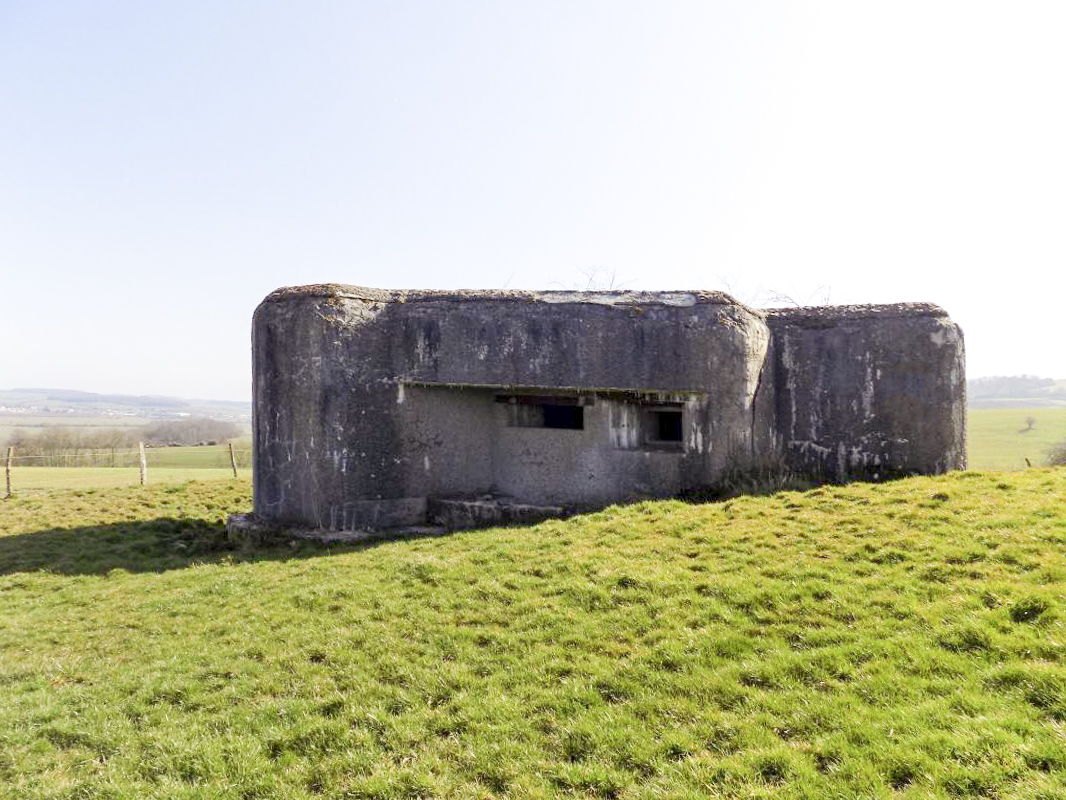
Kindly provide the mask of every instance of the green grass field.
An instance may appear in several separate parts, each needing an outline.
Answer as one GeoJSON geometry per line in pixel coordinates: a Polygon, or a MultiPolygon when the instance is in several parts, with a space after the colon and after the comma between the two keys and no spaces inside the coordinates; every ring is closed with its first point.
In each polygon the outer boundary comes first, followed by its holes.
{"type": "MultiPolygon", "coordinates": [[[[148,448],[146,452],[149,467],[194,468],[228,468],[230,464],[228,447],[224,445],[218,446],[197,446],[148,448]]],[[[250,466],[251,437],[245,437],[233,440],[239,467],[250,466]]]]}
{"type": "Polygon", "coordinates": [[[1066,408],[992,408],[988,409],[970,409],[968,415],[968,458],[970,468],[980,470],[1020,470],[1026,468],[1026,456],[1034,466],[1046,464],[1046,451],[1053,445],[1066,439],[1066,408]],[[1029,415],[1038,420],[1032,430],[1027,430],[1026,419],[1029,415]]]}
{"type": "MultiPolygon", "coordinates": [[[[139,485],[138,455],[133,451],[118,454],[113,461],[120,466],[83,467],[79,466],[51,467],[23,466],[36,463],[34,458],[25,459],[21,464],[17,457],[12,472],[12,492],[65,489],[108,488],[139,485]]],[[[150,448],[146,450],[149,484],[169,484],[192,480],[233,479],[229,452],[227,446],[207,446],[203,447],[180,447],[150,448]]],[[[239,474],[243,480],[251,480],[250,438],[234,441],[239,474]]],[[[85,463],[84,459],[70,458],[71,464],[85,463]]]]}
{"type": "Polygon", "coordinates": [[[814,798],[1063,798],[1066,788],[1066,469],[1006,474],[961,473],[875,485],[857,484],[701,505],[650,502],[537,525],[357,547],[284,546],[255,553],[228,551],[221,521],[251,506],[248,485],[233,480],[133,489],[58,491],[0,501],[0,796],[23,798],[814,798]]]}
{"type": "Polygon", "coordinates": [[[95,432],[117,428],[134,428],[148,425],[153,421],[145,417],[131,417],[69,416],[18,414],[0,414],[0,443],[6,442],[9,436],[17,431],[36,432],[48,427],[63,426],[85,432],[95,432]]]}
{"type": "MultiPolygon", "coordinates": [[[[108,488],[139,486],[140,472],[138,467],[94,468],[70,467],[15,467],[12,471],[12,490],[14,494],[26,491],[39,492],[44,490],[108,488]]],[[[149,485],[179,484],[188,481],[234,480],[231,468],[175,467],[162,467],[150,466],[148,473],[149,485]]],[[[239,481],[246,483],[251,481],[251,469],[238,469],[239,481]]]]}

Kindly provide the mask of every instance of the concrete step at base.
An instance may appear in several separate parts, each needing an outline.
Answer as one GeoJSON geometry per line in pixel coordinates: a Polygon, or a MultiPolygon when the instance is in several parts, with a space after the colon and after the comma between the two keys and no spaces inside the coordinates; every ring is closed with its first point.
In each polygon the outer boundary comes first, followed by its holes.
{"type": "Polygon", "coordinates": [[[513,502],[506,498],[429,498],[427,502],[427,522],[432,525],[439,525],[449,530],[515,524],[527,524],[566,515],[566,509],[560,506],[544,506],[513,502]]]}

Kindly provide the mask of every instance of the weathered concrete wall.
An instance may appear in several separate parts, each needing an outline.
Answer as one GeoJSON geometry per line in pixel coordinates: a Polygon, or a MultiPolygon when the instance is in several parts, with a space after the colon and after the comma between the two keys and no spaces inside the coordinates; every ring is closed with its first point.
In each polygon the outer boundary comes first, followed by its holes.
{"type": "Polygon", "coordinates": [[[280,290],[261,303],[253,321],[255,513],[278,522],[330,528],[415,522],[429,494],[499,490],[526,501],[603,503],[639,496],[658,496],[714,484],[717,476],[754,458],[753,424],[756,420],[754,398],[770,335],[762,317],[718,293],[402,293],[331,285],[280,290]],[[589,406],[585,431],[531,430],[501,426],[494,392],[506,389],[676,393],[688,397],[685,440],[679,452],[647,454],[610,446],[610,401],[589,406]]]}
{"type": "Polygon", "coordinates": [[[588,506],[716,488],[731,473],[778,464],[826,481],[938,471],[965,466],[965,421],[962,337],[957,327],[935,306],[907,306],[755,312],[718,293],[396,292],[326,284],[279,290],[262,302],[253,320],[255,515],[271,523],[339,531],[423,522],[429,498],[497,493],[527,504],[588,506]],[[520,427],[502,399],[556,393],[586,403],[581,430],[520,427]],[[661,445],[643,439],[641,414],[661,403],[682,411],[683,432],[677,442],[661,445]]]}
{"type": "Polygon", "coordinates": [[[395,416],[399,433],[395,455],[404,467],[402,483],[411,496],[445,496],[465,494],[482,494],[492,490],[494,479],[492,459],[494,426],[489,423],[498,411],[493,392],[489,389],[417,386],[400,384],[396,389],[397,406],[395,416]]]}
{"type": "Polygon", "coordinates": [[[594,404],[585,408],[584,430],[550,430],[506,426],[504,406],[499,406],[492,462],[496,488],[504,494],[520,497],[532,503],[596,506],[633,499],[675,496],[683,491],[689,482],[699,482],[707,463],[704,454],[694,449],[687,453],[682,449],[660,450],[637,447],[630,449],[617,446],[612,440],[612,415],[622,405],[638,406],[599,396],[594,404]]]}
{"type": "Polygon", "coordinates": [[[403,401],[401,446],[409,469],[405,483],[411,495],[443,496],[494,493],[515,497],[529,503],[593,506],[633,499],[674,496],[708,486],[706,449],[703,439],[710,412],[704,395],[671,393],[582,393],[592,403],[584,407],[584,426],[579,430],[513,427],[508,422],[508,407],[495,399],[506,390],[402,384],[403,401]],[[686,442],[656,447],[640,439],[641,410],[664,403],[677,404],[687,421],[686,442]]]}
{"type": "Polygon", "coordinates": [[[966,467],[964,349],[962,332],[939,307],[927,304],[781,309],[766,312],[772,334],[770,358],[773,368],[772,390],[776,403],[776,430],[786,462],[794,470],[820,480],[881,479],[909,474],[933,474],[966,467]]]}

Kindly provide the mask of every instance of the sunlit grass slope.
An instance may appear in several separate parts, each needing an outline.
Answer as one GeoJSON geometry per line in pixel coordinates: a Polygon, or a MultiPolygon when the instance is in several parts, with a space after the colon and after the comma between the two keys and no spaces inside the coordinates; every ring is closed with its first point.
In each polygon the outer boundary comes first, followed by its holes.
{"type": "Polygon", "coordinates": [[[20,497],[0,504],[0,793],[12,797],[204,798],[745,797],[1063,797],[1066,792],[1066,471],[1033,470],[1009,475],[964,473],[698,505],[647,503],[524,528],[497,529],[351,549],[322,550],[305,545],[252,554],[225,552],[221,519],[250,505],[247,486],[224,482],[20,497]]]}
{"type": "Polygon", "coordinates": [[[1048,448],[1066,439],[1066,408],[1043,408],[998,408],[968,409],[968,462],[971,469],[984,470],[1015,470],[1026,469],[1025,457],[1035,466],[1045,465],[1048,448]],[[1036,421],[1034,427],[1029,430],[1025,418],[1032,416],[1036,421]]]}

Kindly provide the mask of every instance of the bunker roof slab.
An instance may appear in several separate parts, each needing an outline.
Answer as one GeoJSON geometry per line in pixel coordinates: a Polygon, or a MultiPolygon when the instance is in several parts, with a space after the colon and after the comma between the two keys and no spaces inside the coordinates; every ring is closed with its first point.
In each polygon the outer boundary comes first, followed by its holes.
{"type": "Polygon", "coordinates": [[[389,303],[436,302],[444,301],[465,302],[505,302],[559,304],[628,305],[651,305],[687,307],[699,304],[730,305],[752,310],[723,292],[700,290],[654,291],[614,290],[610,291],[573,291],[565,290],[543,291],[511,290],[389,290],[340,284],[316,284],[281,288],[266,297],[263,303],[276,303],[305,298],[330,297],[389,303]]]}

